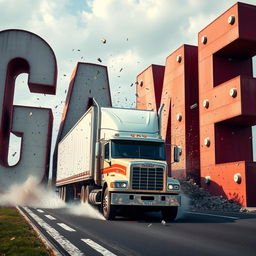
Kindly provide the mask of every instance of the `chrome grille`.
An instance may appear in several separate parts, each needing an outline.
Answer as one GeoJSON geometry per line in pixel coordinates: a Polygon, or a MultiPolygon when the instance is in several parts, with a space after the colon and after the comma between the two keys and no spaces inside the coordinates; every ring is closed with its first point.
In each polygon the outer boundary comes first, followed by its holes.
{"type": "Polygon", "coordinates": [[[164,174],[164,169],[160,167],[151,168],[153,167],[148,168],[137,166],[133,166],[132,169],[132,189],[141,190],[163,190],[164,174]]]}

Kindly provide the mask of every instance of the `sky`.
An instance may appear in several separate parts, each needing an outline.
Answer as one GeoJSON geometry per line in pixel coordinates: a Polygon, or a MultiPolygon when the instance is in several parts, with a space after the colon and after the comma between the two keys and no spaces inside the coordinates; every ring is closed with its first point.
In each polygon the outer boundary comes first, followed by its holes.
{"type": "MultiPolygon", "coordinates": [[[[152,64],[165,64],[166,57],[183,44],[197,45],[197,34],[212,21],[237,2],[232,0],[118,0],[0,0],[0,22],[1,30],[10,29],[21,29],[28,30],[40,36],[49,43],[56,55],[58,67],[57,93],[53,96],[44,96],[40,94],[30,93],[27,86],[27,75],[22,74],[17,79],[15,90],[14,104],[31,106],[52,107],[55,118],[53,136],[56,137],[65,100],[65,91],[69,84],[71,74],[77,62],[85,62],[102,64],[108,67],[113,106],[126,107],[135,107],[135,86],[129,86],[136,81],[136,76],[147,67],[152,64]],[[101,39],[106,39],[106,44],[102,43],[101,39]],[[99,57],[103,63],[97,62],[99,57]]],[[[13,135],[12,142],[15,147],[11,148],[10,152],[17,150],[17,141],[13,135]]],[[[244,0],[245,3],[256,4],[256,0],[244,0]]],[[[16,153],[16,158],[12,158],[14,162],[18,160],[19,155],[16,153]]]]}

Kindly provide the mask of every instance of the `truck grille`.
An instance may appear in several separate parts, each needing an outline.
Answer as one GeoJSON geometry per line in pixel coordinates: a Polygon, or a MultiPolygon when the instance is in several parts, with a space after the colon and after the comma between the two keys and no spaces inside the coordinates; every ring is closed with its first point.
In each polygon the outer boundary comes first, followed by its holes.
{"type": "Polygon", "coordinates": [[[160,167],[154,168],[148,168],[136,166],[132,167],[132,189],[141,190],[163,190],[164,170],[164,169],[160,167]]]}

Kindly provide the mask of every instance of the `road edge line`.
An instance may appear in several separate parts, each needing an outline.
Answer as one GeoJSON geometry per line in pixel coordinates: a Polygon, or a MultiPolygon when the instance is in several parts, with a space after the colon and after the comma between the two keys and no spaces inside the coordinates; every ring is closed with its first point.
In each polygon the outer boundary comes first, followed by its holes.
{"type": "Polygon", "coordinates": [[[199,212],[187,211],[186,213],[198,215],[202,215],[216,217],[223,218],[227,218],[235,220],[241,219],[239,217],[235,217],[222,215],[216,215],[218,214],[214,215],[216,214],[203,213],[199,212]]]}
{"type": "Polygon", "coordinates": [[[41,241],[45,244],[45,246],[53,252],[55,256],[62,256],[62,255],[57,249],[45,236],[32,222],[20,208],[19,206],[16,206],[16,208],[19,212],[25,219],[28,223],[33,229],[36,233],[41,241]]]}

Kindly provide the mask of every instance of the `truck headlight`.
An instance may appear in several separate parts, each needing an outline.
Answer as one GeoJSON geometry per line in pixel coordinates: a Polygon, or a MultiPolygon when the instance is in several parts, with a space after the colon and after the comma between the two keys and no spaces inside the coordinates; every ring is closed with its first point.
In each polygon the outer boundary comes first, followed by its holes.
{"type": "Polygon", "coordinates": [[[114,181],[116,182],[111,182],[110,185],[111,188],[125,189],[128,188],[128,182],[126,181],[114,181]]]}
{"type": "Polygon", "coordinates": [[[167,186],[168,190],[175,190],[176,191],[180,189],[180,186],[177,184],[168,184],[167,186]]]}

